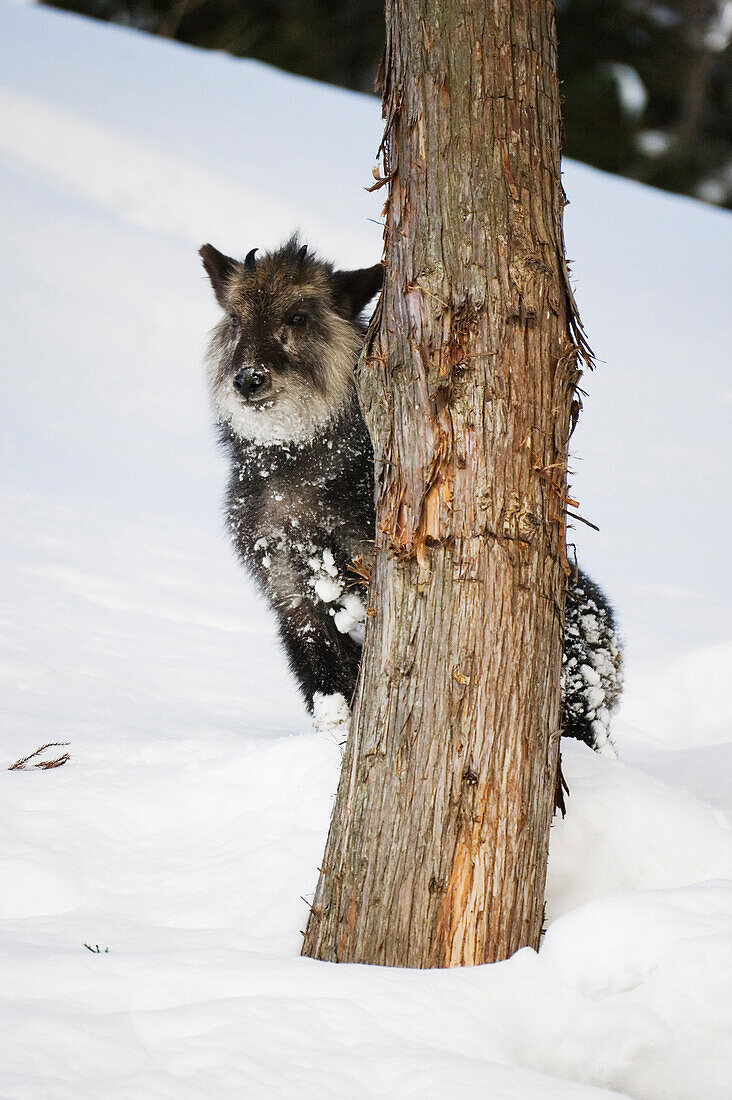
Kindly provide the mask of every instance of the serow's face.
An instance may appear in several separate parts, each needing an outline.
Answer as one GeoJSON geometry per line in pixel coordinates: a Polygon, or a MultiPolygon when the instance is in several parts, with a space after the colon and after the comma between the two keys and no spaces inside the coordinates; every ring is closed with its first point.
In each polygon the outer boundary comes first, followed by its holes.
{"type": "Polygon", "coordinates": [[[200,252],[224,317],[214,330],[209,355],[209,376],[215,410],[219,419],[241,438],[261,443],[303,442],[314,437],[320,428],[332,421],[354,396],[354,368],[363,338],[357,317],[381,286],[382,266],[350,272],[335,272],[293,241],[256,261],[252,252],[240,263],[205,244],[200,252]]]}

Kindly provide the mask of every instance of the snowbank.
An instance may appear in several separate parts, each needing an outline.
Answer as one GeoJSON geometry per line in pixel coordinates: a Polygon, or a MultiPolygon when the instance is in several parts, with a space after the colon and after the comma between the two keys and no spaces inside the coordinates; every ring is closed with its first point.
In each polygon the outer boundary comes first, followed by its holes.
{"type": "Polygon", "coordinates": [[[730,1096],[730,1000],[725,984],[731,946],[730,764],[728,514],[730,392],[718,366],[727,345],[728,216],[568,164],[569,238],[587,328],[602,359],[575,442],[582,511],[602,526],[602,537],[576,532],[582,558],[616,602],[628,643],[628,694],[617,732],[619,763],[570,744],[564,751],[571,812],[553,828],[544,949],[472,971],[414,972],[322,965],[297,957],[341,761],[333,737],[311,731],[276,645],[268,612],[249,588],[225,541],[219,503],[225,473],[210,427],[201,361],[207,331],[217,315],[195,253],[205,239],[235,253],[275,244],[298,224],[310,242],[341,264],[368,264],[380,253],[379,198],[363,191],[380,137],[379,104],[266,69],[42,9],[0,3],[0,166],[3,286],[2,591],[0,676],[6,719],[0,789],[0,1095],[15,1098],[421,1097],[566,1098],[614,1095],[673,1100],[730,1096]],[[4,769],[48,741],[69,743],[71,761],[54,771],[4,769]]]}

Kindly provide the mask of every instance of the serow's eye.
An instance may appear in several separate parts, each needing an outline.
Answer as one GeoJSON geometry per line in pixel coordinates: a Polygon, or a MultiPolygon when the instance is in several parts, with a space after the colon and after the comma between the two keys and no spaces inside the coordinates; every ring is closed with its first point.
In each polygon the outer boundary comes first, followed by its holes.
{"type": "Polygon", "coordinates": [[[232,334],[236,334],[240,331],[241,323],[239,317],[232,315],[230,317],[230,326],[232,334]]]}
{"type": "Polygon", "coordinates": [[[289,318],[288,323],[291,327],[300,327],[304,326],[307,320],[307,316],[303,313],[295,313],[289,318]]]}

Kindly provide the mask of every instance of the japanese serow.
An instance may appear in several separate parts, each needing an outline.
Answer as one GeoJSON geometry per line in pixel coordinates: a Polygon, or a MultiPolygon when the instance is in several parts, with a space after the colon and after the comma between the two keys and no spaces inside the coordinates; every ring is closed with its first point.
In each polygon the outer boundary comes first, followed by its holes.
{"type": "MultiPolygon", "coordinates": [[[[328,700],[339,696],[349,703],[355,687],[364,632],[366,588],[375,528],[372,449],[356,396],[354,371],[364,337],[363,310],[382,287],[382,265],[351,271],[337,271],[293,238],[282,247],[258,258],[254,249],[240,262],[205,244],[199,252],[224,316],[213,331],[208,360],[210,388],[223,442],[232,461],[226,509],[233,541],[239,556],[270,602],[290,664],[311,712],[329,708],[328,700]]],[[[563,686],[563,733],[610,752],[607,726],[621,687],[620,650],[612,610],[596,585],[580,572],[569,585],[565,627],[563,686]]]]}

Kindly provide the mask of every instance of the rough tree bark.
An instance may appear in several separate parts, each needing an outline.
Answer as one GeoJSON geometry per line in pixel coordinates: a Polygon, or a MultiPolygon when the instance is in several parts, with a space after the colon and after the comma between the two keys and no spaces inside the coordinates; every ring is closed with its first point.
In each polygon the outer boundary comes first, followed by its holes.
{"type": "Polygon", "coordinates": [[[570,292],[563,249],[559,101],[553,4],[548,0],[387,0],[383,160],[389,195],[385,211],[385,287],[359,369],[360,395],[376,454],[377,535],[367,634],[354,715],[321,873],[302,952],[321,959],[419,967],[475,964],[501,959],[540,940],[548,843],[557,774],[565,571],[566,460],[583,337],[570,292]]]}

